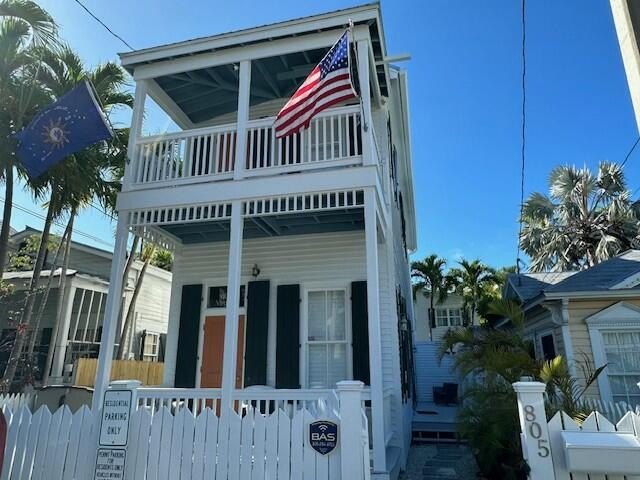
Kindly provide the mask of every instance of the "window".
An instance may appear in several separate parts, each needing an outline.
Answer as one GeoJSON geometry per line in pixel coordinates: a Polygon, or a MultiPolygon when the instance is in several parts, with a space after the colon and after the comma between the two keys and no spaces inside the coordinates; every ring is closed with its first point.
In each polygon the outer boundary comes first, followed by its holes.
{"type": "Polygon", "coordinates": [[[462,316],[461,309],[457,308],[444,308],[440,309],[436,309],[436,327],[461,326],[462,324],[462,316]]]}
{"type": "MultiPolygon", "coordinates": [[[[213,286],[215,287],[208,287],[207,308],[226,308],[227,292],[227,286],[213,286]]],[[[240,291],[240,295],[239,306],[244,308],[245,296],[245,286],[241,284],[240,291]]]]}
{"type": "Polygon", "coordinates": [[[317,290],[309,291],[307,295],[306,365],[306,383],[308,388],[334,388],[337,381],[348,379],[348,351],[346,313],[346,290],[340,289],[338,290],[317,290]]]}
{"type": "Polygon", "coordinates": [[[154,332],[149,332],[147,330],[143,336],[142,357],[142,361],[149,361],[153,362],[158,361],[159,347],[159,334],[154,332]]]}
{"type": "Polygon", "coordinates": [[[543,360],[548,361],[556,357],[555,345],[554,344],[553,334],[552,333],[541,336],[540,338],[543,360]]]}
{"type": "Polygon", "coordinates": [[[636,405],[640,403],[640,391],[637,385],[640,380],[640,330],[633,331],[601,331],[608,368],[604,371],[608,376],[613,402],[624,401],[631,405],[636,405]]]}

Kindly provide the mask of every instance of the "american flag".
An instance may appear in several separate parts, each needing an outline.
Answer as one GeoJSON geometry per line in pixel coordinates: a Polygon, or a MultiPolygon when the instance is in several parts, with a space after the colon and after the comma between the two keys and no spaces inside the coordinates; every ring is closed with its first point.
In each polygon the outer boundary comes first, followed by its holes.
{"type": "Polygon", "coordinates": [[[346,31],[327,53],[277,115],[274,125],[277,138],[288,136],[298,132],[302,129],[307,128],[315,115],[335,104],[357,97],[352,85],[350,72],[348,31],[346,31]]]}

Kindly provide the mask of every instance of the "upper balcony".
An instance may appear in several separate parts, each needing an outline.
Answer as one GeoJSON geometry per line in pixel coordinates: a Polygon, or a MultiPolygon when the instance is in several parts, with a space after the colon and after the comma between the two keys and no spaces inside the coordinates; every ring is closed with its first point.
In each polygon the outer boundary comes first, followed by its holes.
{"type": "Polygon", "coordinates": [[[311,122],[310,128],[292,136],[276,139],[273,127],[275,116],[247,121],[243,139],[245,144],[243,149],[239,144],[237,123],[191,129],[173,133],[151,136],[144,136],[136,139],[128,175],[128,189],[155,188],[199,182],[210,182],[234,179],[239,147],[244,150],[243,161],[238,165],[242,178],[269,175],[287,174],[323,168],[347,167],[361,165],[363,160],[361,113],[359,104],[331,109],[321,113],[311,122]]]}
{"type": "Polygon", "coordinates": [[[390,81],[378,6],[371,4],[328,14],[133,52],[121,55],[123,65],[137,82],[126,172],[118,209],[125,210],[207,202],[241,200],[253,197],[331,191],[370,187],[389,192],[389,155],[380,153],[380,146],[388,147],[389,134],[386,130],[387,114],[383,109],[383,99],[390,96],[390,81]],[[280,139],[275,138],[273,123],[278,112],[351,23],[351,60],[352,80],[359,99],[320,112],[304,132],[280,139]],[[153,102],[170,118],[172,127],[150,136],[142,132],[159,132],[157,127],[142,127],[145,116],[149,119],[149,101],[153,102]],[[290,175],[312,173],[317,175],[303,175],[293,182],[290,175]],[[376,136],[374,122],[381,131],[376,136]]]}

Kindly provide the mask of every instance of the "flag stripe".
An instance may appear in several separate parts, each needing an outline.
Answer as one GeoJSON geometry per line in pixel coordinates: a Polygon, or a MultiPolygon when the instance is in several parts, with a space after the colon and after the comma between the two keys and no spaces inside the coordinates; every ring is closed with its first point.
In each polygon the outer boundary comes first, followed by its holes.
{"type": "Polygon", "coordinates": [[[333,84],[332,88],[320,91],[319,91],[317,96],[312,103],[306,104],[302,110],[298,111],[296,115],[285,120],[277,125],[277,128],[282,129],[288,129],[292,124],[303,123],[305,119],[317,113],[317,106],[321,104],[321,100],[338,92],[342,93],[342,92],[347,91],[347,95],[340,95],[349,98],[353,98],[353,93],[351,89],[351,85],[349,83],[333,84]]]}
{"type": "Polygon", "coordinates": [[[323,85],[304,96],[295,96],[281,109],[275,123],[277,127],[282,120],[282,119],[296,113],[298,109],[303,108],[303,103],[307,104],[314,101],[317,96],[322,90],[335,82],[347,80],[349,85],[351,86],[349,74],[345,73],[337,72],[327,76],[324,81],[323,85]],[[293,102],[294,98],[297,101],[293,102]]]}

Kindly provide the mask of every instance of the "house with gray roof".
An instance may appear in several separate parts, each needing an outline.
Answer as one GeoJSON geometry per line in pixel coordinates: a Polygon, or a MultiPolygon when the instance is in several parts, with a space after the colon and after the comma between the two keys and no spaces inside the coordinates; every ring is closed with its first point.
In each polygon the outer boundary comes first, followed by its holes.
{"type": "Polygon", "coordinates": [[[580,378],[584,378],[581,367],[587,365],[593,368],[608,365],[596,383],[588,389],[588,396],[606,401],[623,401],[633,405],[640,404],[640,389],[637,385],[640,380],[640,250],[629,250],[595,266],[581,271],[569,272],[525,273],[510,275],[502,296],[519,301],[525,312],[524,336],[531,340],[536,358],[547,360],[561,354],[567,359],[571,373],[580,378]]]}

